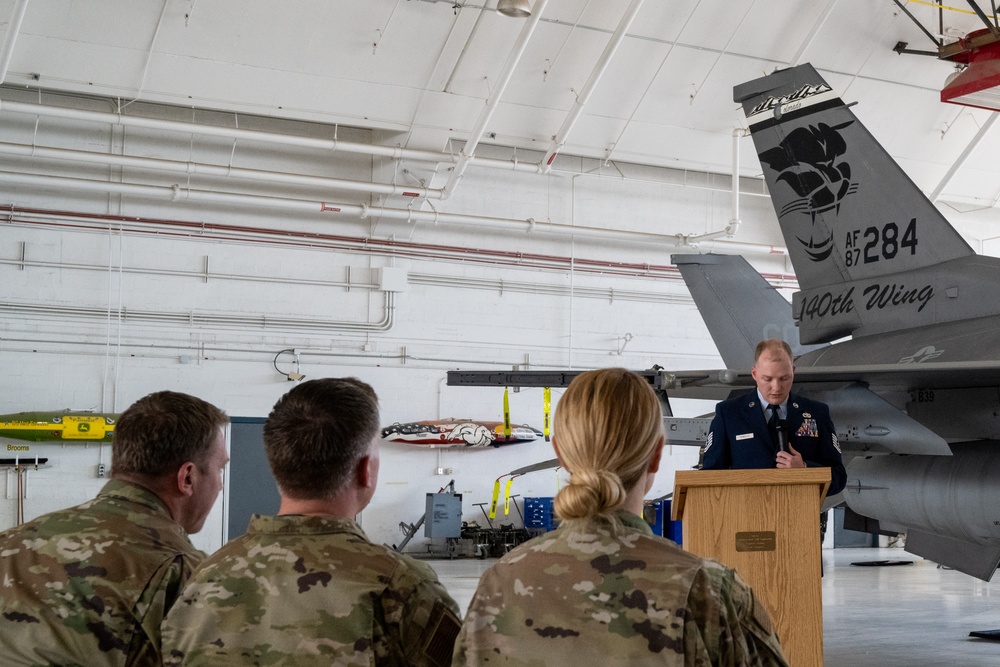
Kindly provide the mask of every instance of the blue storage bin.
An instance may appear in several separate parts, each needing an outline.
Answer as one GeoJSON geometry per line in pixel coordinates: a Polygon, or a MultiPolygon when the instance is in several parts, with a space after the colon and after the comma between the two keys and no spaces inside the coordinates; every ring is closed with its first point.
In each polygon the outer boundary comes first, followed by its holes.
{"type": "Polygon", "coordinates": [[[554,501],[554,497],[524,497],[524,524],[525,528],[539,528],[549,531],[554,529],[558,522],[555,518],[553,509],[554,501]]]}
{"type": "Polygon", "coordinates": [[[671,499],[666,499],[644,504],[644,519],[649,523],[654,534],[668,538],[680,545],[682,538],[682,529],[680,521],[674,521],[670,520],[671,508],[671,499]]]}

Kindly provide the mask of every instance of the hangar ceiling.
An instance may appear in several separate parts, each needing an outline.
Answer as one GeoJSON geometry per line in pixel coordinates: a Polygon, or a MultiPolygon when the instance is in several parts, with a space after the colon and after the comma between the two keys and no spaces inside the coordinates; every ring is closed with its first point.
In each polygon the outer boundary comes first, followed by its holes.
{"type": "MultiPolygon", "coordinates": [[[[0,0],[0,37],[10,60],[3,74],[3,87],[114,97],[124,107],[136,100],[376,129],[387,144],[410,149],[458,153],[475,128],[488,101],[497,102],[480,144],[545,152],[574,109],[623,17],[641,3],[631,0],[534,0],[536,25],[502,95],[497,83],[527,21],[498,15],[495,0],[147,0],[0,0]]],[[[940,103],[938,93],[954,66],[931,57],[897,54],[892,48],[902,40],[914,48],[934,48],[920,28],[891,0],[648,0],[642,4],[567,136],[561,154],[730,174],[733,131],[745,122],[732,97],[732,86],[793,64],[811,62],[847,102],[857,102],[856,114],[925,192],[934,191],[967,150],[991,112],[940,103]]],[[[940,199],[964,210],[993,206],[1000,197],[1000,132],[987,132],[945,187],[940,199]]],[[[931,2],[902,2],[916,18],[952,39],[984,26],[965,2],[956,2],[939,17],[931,2]]],[[[739,166],[743,177],[760,173],[755,154],[745,149],[739,166]]]]}

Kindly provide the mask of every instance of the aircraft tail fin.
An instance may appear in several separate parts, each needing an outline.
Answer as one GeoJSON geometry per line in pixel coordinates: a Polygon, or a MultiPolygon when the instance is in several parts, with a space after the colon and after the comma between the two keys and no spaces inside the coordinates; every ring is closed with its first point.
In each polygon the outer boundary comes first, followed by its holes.
{"type": "Polygon", "coordinates": [[[919,314],[935,294],[928,269],[948,261],[976,254],[880,145],[812,66],[806,63],[734,87],[734,100],[742,104],[778,220],[802,291],[792,299],[803,342],[825,342],[854,333],[895,330],[927,323],[927,313],[919,314]]]}
{"type": "Polygon", "coordinates": [[[671,256],[671,261],[678,267],[689,289],[727,368],[747,372],[753,365],[755,347],[760,340],[777,337],[788,342],[795,357],[821,346],[803,346],[798,341],[799,337],[789,302],[741,256],[711,254],[680,254],[671,256]]]}

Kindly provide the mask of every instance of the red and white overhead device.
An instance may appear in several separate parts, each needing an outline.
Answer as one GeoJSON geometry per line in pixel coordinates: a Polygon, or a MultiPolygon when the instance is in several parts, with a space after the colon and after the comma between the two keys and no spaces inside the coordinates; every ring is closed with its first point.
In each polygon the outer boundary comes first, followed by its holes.
{"type": "Polygon", "coordinates": [[[939,58],[967,66],[963,69],[949,76],[940,95],[941,101],[956,104],[1000,111],[1000,40],[995,31],[985,29],[976,31],[957,41],[939,47],[939,58]]]}

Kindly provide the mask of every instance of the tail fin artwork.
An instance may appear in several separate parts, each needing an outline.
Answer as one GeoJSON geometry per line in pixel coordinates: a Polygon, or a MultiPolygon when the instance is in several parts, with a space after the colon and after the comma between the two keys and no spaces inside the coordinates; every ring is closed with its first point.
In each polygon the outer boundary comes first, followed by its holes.
{"type": "Polygon", "coordinates": [[[969,313],[950,302],[949,285],[942,283],[942,265],[975,257],[975,253],[887,153],[812,66],[806,63],[734,87],[734,100],[742,105],[801,290],[792,299],[802,343],[827,342],[850,334],[857,336],[970,317],[969,313]]]}
{"type": "Polygon", "coordinates": [[[799,344],[799,337],[789,302],[741,256],[689,254],[672,256],[670,261],[678,267],[728,369],[746,372],[753,366],[755,346],[763,339],[774,338],[785,340],[792,348],[794,357],[822,346],[803,346],[799,344]]]}

